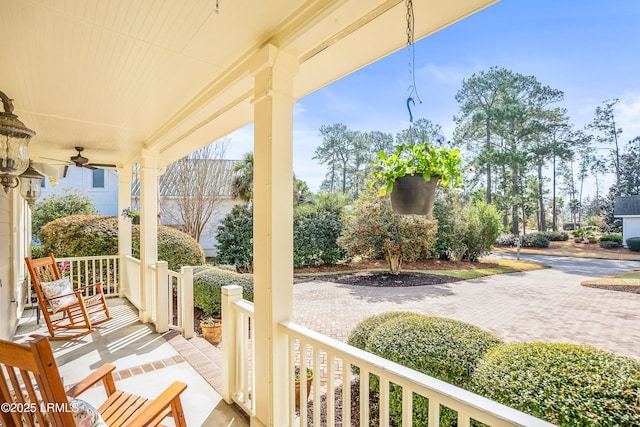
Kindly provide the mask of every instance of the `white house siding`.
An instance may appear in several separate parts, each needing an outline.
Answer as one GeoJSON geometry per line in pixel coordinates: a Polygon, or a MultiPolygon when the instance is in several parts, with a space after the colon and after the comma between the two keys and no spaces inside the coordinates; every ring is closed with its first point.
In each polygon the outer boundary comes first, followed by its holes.
{"type": "MultiPolygon", "coordinates": [[[[216,237],[217,233],[217,229],[224,217],[229,214],[234,206],[242,202],[238,200],[227,199],[217,204],[211,218],[206,225],[203,231],[199,242],[207,257],[213,257],[217,253],[216,248],[217,242],[216,237]]],[[[176,218],[179,218],[178,207],[177,202],[166,197],[161,203],[162,207],[161,224],[175,227],[181,229],[181,222],[176,218]]]]}
{"type": "Polygon", "coordinates": [[[628,216],[623,218],[623,243],[625,247],[627,247],[626,240],[632,237],[640,237],[640,216],[628,216]]]}
{"type": "Polygon", "coordinates": [[[69,166],[66,177],[59,180],[57,186],[53,187],[47,178],[45,181],[45,185],[42,191],[41,199],[52,194],[61,194],[64,189],[69,189],[73,192],[80,193],[88,195],[96,207],[99,214],[101,215],[118,216],[118,175],[116,170],[104,170],[104,188],[93,188],[93,172],[88,169],[69,166]]]}

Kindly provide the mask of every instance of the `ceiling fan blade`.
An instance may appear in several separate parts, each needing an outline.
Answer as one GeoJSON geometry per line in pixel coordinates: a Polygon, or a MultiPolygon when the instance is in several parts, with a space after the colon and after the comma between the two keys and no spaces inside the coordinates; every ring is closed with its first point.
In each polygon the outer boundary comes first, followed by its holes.
{"type": "Polygon", "coordinates": [[[98,168],[91,164],[87,164],[89,163],[82,165],[79,167],[84,167],[90,170],[94,170],[98,169],[98,168]]]}
{"type": "Polygon", "coordinates": [[[89,165],[100,168],[117,168],[117,165],[113,164],[108,164],[94,163],[90,163],[89,165]]]}

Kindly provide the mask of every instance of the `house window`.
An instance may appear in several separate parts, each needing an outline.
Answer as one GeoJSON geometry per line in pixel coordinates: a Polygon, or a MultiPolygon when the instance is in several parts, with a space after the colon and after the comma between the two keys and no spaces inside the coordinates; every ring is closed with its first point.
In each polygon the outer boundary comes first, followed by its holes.
{"type": "Polygon", "coordinates": [[[92,181],[92,187],[95,188],[105,188],[105,177],[104,170],[102,169],[97,169],[92,171],[93,172],[92,181]]]}
{"type": "Polygon", "coordinates": [[[41,180],[41,188],[45,188],[46,186],[46,178],[45,178],[41,180]]]}

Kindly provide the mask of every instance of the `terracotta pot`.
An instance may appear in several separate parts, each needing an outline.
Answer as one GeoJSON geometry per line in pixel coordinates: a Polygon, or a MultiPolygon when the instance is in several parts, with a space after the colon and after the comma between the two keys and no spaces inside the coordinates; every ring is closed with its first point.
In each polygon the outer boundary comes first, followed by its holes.
{"type": "Polygon", "coordinates": [[[435,199],[435,191],[439,178],[437,175],[431,175],[430,181],[425,181],[421,173],[413,176],[406,176],[399,178],[394,182],[393,189],[390,195],[392,207],[394,213],[402,214],[431,215],[435,199]]]}
{"type": "MultiPolygon", "coordinates": [[[[300,410],[300,380],[296,380],[295,383],[295,406],[296,410],[300,410]]],[[[309,378],[308,377],[307,386],[307,399],[308,399],[310,395],[313,378],[313,376],[309,378]]]]}
{"type": "Polygon", "coordinates": [[[202,330],[202,334],[205,339],[212,344],[216,345],[220,343],[221,339],[222,329],[222,324],[213,325],[213,326],[200,323],[200,326],[202,330]]]}

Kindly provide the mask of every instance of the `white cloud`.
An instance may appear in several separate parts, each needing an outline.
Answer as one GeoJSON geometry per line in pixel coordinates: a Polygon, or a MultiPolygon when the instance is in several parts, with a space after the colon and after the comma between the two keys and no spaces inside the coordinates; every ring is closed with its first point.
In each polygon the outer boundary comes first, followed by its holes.
{"type": "Polygon", "coordinates": [[[618,127],[623,129],[622,138],[625,143],[635,138],[640,136],[640,94],[634,93],[626,94],[620,98],[620,102],[615,107],[616,118],[618,127]]]}

